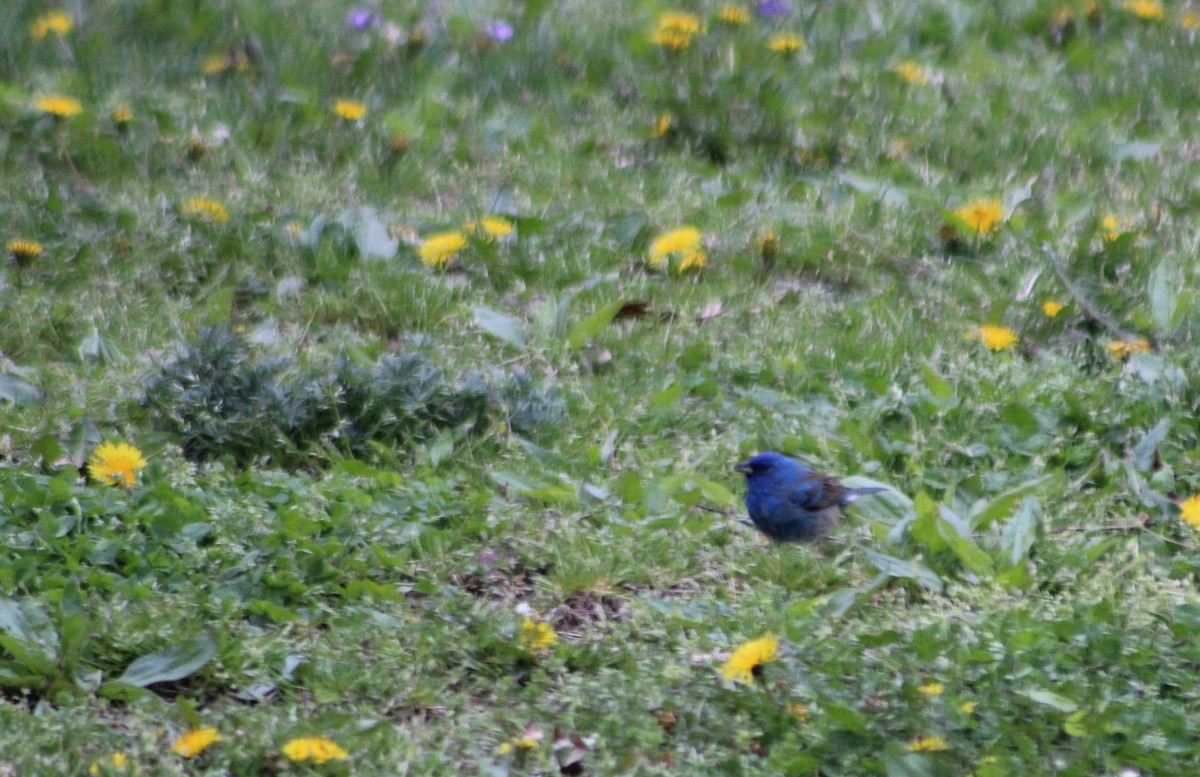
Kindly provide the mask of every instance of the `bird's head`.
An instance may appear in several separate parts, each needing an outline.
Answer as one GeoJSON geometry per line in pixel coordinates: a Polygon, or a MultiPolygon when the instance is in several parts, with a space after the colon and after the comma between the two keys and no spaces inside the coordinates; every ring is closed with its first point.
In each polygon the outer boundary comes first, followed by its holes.
{"type": "Polygon", "coordinates": [[[750,480],[761,478],[783,477],[799,475],[808,470],[805,466],[796,460],[776,452],[765,452],[756,455],[745,461],[740,462],[734,467],[735,471],[742,473],[750,480]]]}

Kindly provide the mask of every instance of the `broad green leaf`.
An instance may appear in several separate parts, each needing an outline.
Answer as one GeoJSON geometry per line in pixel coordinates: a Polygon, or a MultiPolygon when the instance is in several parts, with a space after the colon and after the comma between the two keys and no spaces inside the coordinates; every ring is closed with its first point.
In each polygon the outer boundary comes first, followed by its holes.
{"type": "Polygon", "coordinates": [[[970,572],[980,577],[991,578],[994,574],[994,565],[990,556],[976,545],[973,540],[960,534],[945,520],[941,519],[941,533],[948,543],[950,548],[964,568],[970,572]]]}
{"type": "Polygon", "coordinates": [[[998,495],[990,500],[977,502],[972,508],[968,516],[968,522],[972,530],[977,531],[985,529],[993,523],[1006,520],[1020,500],[1025,496],[1035,492],[1056,479],[1056,474],[1046,474],[1021,484],[998,495]]]}
{"type": "Polygon", "coordinates": [[[50,655],[57,655],[58,638],[52,622],[37,603],[32,601],[20,602],[6,598],[0,598],[0,630],[16,639],[42,646],[50,655]]]}
{"type": "Polygon", "coordinates": [[[905,560],[879,553],[868,549],[866,553],[873,565],[882,572],[894,578],[909,579],[916,581],[923,587],[929,590],[940,593],[944,590],[944,584],[940,577],[926,566],[914,560],[905,560]]]}
{"type": "Polygon", "coordinates": [[[572,349],[578,349],[599,335],[612,321],[625,304],[621,299],[598,309],[586,317],[571,329],[568,338],[572,349]]]}
{"type": "Polygon", "coordinates": [[[39,389],[22,378],[10,372],[0,373],[0,400],[7,401],[15,405],[30,404],[40,402],[42,397],[39,389]]]}
{"type": "Polygon", "coordinates": [[[484,331],[520,349],[525,349],[527,337],[521,322],[514,318],[487,307],[474,307],[474,314],[476,322],[484,331]]]}
{"type": "Polygon", "coordinates": [[[177,681],[193,674],[216,656],[217,648],[215,641],[209,636],[205,635],[179,645],[143,656],[132,662],[122,675],[116,678],[116,682],[143,688],[153,683],[177,681]]]}
{"type": "Polygon", "coordinates": [[[10,634],[0,634],[0,649],[7,652],[24,668],[46,678],[57,677],[59,672],[56,657],[38,644],[15,637],[10,634]]]}
{"type": "Polygon", "coordinates": [[[1165,259],[1158,262],[1150,274],[1148,281],[1148,293],[1151,313],[1160,330],[1170,332],[1179,296],[1180,280],[1179,268],[1176,262],[1170,259],[1165,259]]]}
{"type": "Polygon", "coordinates": [[[1040,522],[1038,501],[1033,497],[1025,497],[1020,507],[1005,526],[1001,538],[1001,547],[1007,557],[1010,566],[1015,566],[1027,558],[1029,551],[1035,543],[1040,522]]]}
{"type": "Polygon", "coordinates": [[[1149,472],[1152,468],[1156,451],[1166,439],[1170,429],[1171,423],[1169,418],[1163,418],[1148,432],[1144,436],[1133,449],[1132,456],[1134,467],[1141,472],[1149,472]]]}
{"type": "Polygon", "coordinates": [[[399,239],[391,237],[387,228],[373,213],[365,214],[352,233],[354,242],[360,256],[364,259],[390,259],[396,255],[399,245],[399,239]]]}
{"type": "Polygon", "coordinates": [[[1018,692],[1037,703],[1051,707],[1062,712],[1071,713],[1078,709],[1078,705],[1075,701],[1047,689],[1041,688],[1028,688],[1018,692]]]}

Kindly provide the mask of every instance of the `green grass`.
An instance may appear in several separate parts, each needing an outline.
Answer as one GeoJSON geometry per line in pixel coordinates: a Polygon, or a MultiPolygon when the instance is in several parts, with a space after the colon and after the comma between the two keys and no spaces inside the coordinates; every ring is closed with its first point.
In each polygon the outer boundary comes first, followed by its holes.
{"type": "Polygon", "coordinates": [[[1172,4],[1158,22],[1106,2],[1094,14],[1033,2],[799,4],[789,18],[723,25],[715,3],[484,2],[382,2],[384,26],[352,32],[338,3],[126,1],[78,8],[67,35],[29,36],[42,5],[20,0],[0,6],[0,239],[39,241],[41,255],[0,269],[0,772],[76,774],[119,751],[138,774],[273,774],[305,771],[279,753],[291,737],[328,736],[351,756],[313,769],[335,773],[1002,775],[1187,774],[1197,767],[1198,545],[1177,504],[1200,491],[1196,287],[1195,37],[1172,4]],[[766,448],[792,453],[837,476],[863,476],[895,491],[860,503],[829,540],[811,547],[771,547],[743,523],[736,460],[766,448]],[[489,242],[475,237],[445,271],[421,264],[419,239],[489,215],[505,216],[516,235],[489,242]],[[646,266],[652,239],[683,224],[703,232],[707,267],[685,275],[646,266]],[[133,443],[150,461],[129,489],[86,477],[89,454],[103,441],[133,443]],[[725,684],[719,668],[736,646],[769,633],[782,643],[753,686],[725,684]],[[675,55],[649,42],[660,12],[695,12],[706,29],[675,55]],[[953,212],[976,198],[1001,200],[1005,222],[977,238],[953,212]],[[170,752],[181,732],[213,727],[223,739],[192,760],[170,752]],[[985,323],[1014,329],[1017,347],[995,352],[966,335],[985,323]],[[84,113],[60,121],[35,107],[51,92],[79,99],[84,113]],[[525,619],[553,626],[558,643],[540,652],[521,640],[525,619]],[[208,224],[186,214],[192,196],[222,203],[229,221],[208,224]],[[773,32],[802,33],[807,47],[788,58],[765,47],[773,32]],[[928,84],[906,84],[891,68],[906,59],[928,68],[928,84]],[[348,123],[329,110],[338,98],[365,102],[365,119],[348,123]],[[1150,352],[1114,358],[1110,342],[1145,337],[1150,352]],[[488,41],[483,26],[498,17],[514,24],[512,41],[488,41]],[[118,127],[109,114],[123,103],[135,118],[118,127]],[[230,67],[202,75],[214,54],[230,67]],[[945,749],[910,752],[936,736],[945,749]]]}

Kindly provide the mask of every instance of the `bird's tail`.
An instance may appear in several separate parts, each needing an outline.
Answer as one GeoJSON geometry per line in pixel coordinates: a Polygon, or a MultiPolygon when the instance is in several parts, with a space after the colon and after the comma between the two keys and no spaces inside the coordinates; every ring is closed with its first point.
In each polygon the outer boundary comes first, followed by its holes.
{"type": "Polygon", "coordinates": [[[855,501],[862,496],[886,491],[890,489],[879,487],[860,487],[848,489],[842,501],[843,504],[849,504],[855,501]]]}

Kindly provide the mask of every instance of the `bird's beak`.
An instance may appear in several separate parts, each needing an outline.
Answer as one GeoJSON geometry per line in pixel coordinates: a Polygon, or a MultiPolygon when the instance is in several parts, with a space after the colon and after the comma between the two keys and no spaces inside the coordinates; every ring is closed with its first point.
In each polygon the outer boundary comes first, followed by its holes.
{"type": "Polygon", "coordinates": [[[743,461],[735,465],[734,471],[747,475],[751,474],[753,470],[752,469],[748,461],[743,461]]]}

